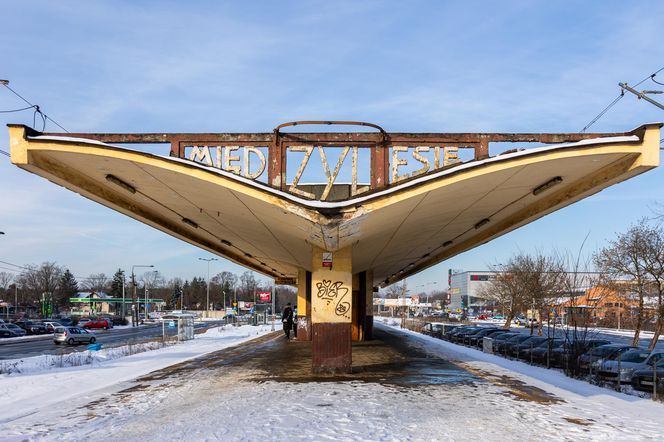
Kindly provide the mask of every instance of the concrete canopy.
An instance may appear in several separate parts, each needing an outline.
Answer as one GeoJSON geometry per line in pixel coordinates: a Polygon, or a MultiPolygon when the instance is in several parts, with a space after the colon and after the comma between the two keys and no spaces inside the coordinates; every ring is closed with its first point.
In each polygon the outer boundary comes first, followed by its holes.
{"type": "Polygon", "coordinates": [[[224,171],[182,159],[149,154],[85,139],[53,136],[31,136],[23,126],[10,126],[11,160],[18,166],[106,206],[180,239],[278,280],[296,279],[299,268],[311,270],[312,244],[331,252],[353,244],[353,273],[372,269],[376,286],[393,283],[453,256],[477,246],[554,211],[659,165],[660,124],[649,124],[627,136],[596,139],[537,148],[464,163],[430,173],[364,196],[334,203],[312,201],[224,171]]]}

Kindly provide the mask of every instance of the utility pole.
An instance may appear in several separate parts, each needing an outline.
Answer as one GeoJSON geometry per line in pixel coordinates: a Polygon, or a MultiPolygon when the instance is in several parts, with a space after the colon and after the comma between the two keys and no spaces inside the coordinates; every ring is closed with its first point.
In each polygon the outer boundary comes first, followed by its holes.
{"type": "Polygon", "coordinates": [[[210,283],[210,262],[212,261],[216,261],[219,259],[215,258],[198,258],[199,260],[208,262],[207,263],[207,286],[206,307],[206,317],[209,317],[209,311],[210,301],[209,297],[210,283]]]}
{"type": "Polygon", "coordinates": [[[139,311],[137,302],[137,298],[136,287],[137,287],[135,277],[135,268],[145,267],[148,268],[153,268],[155,265],[133,265],[132,270],[131,279],[133,288],[132,295],[132,302],[133,306],[132,317],[132,326],[134,327],[138,325],[139,319],[139,311]]]}
{"type": "Polygon", "coordinates": [[[627,91],[635,95],[640,99],[643,99],[648,102],[660,108],[660,109],[664,110],[664,105],[654,100],[647,96],[647,94],[662,94],[664,91],[650,90],[646,90],[639,92],[631,87],[626,84],[628,83],[619,83],[619,85],[622,89],[627,91]]]}

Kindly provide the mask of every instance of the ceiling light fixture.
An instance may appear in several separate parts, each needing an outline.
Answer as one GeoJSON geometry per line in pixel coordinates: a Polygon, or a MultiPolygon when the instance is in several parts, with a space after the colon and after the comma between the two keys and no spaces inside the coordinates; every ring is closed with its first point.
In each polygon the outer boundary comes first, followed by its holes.
{"type": "Polygon", "coordinates": [[[536,196],[537,195],[541,193],[562,182],[564,180],[559,176],[557,176],[553,178],[537,187],[532,190],[532,194],[536,196]]]}
{"type": "Polygon", "coordinates": [[[198,228],[199,227],[198,224],[191,220],[187,218],[182,218],[182,222],[194,228],[198,228]]]}
{"type": "Polygon", "coordinates": [[[486,218],[478,222],[474,227],[476,229],[478,229],[482,227],[490,222],[490,219],[486,218]]]}
{"type": "Polygon", "coordinates": [[[105,178],[106,178],[106,180],[122,188],[133,194],[135,194],[137,189],[133,186],[115,176],[111,174],[107,174],[105,178]]]}

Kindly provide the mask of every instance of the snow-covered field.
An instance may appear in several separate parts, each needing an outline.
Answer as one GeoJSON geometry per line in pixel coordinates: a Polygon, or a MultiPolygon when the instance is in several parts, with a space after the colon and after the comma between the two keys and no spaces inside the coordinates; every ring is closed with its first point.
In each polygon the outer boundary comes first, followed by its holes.
{"type": "MultiPolygon", "coordinates": [[[[323,381],[305,377],[296,381],[280,381],[269,376],[269,368],[251,363],[260,355],[250,355],[244,364],[225,364],[220,361],[204,361],[194,364],[196,369],[170,373],[162,372],[131,382],[133,378],[208,350],[236,344],[266,332],[270,328],[246,327],[209,332],[194,343],[144,353],[83,368],[62,369],[36,374],[0,377],[0,395],[7,399],[0,422],[0,440],[80,440],[98,438],[105,440],[224,440],[388,440],[521,441],[529,439],[544,440],[663,440],[664,405],[614,392],[568,378],[556,372],[501,358],[387,325],[376,324],[376,328],[399,337],[408,347],[417,349],[428,357],[449,360],[473,374],[471,381],[432,384],[396,385],[377,380],[356,379],[323,381]]],[[[281,346],[306,345],[279,340],[281,346]]]]}

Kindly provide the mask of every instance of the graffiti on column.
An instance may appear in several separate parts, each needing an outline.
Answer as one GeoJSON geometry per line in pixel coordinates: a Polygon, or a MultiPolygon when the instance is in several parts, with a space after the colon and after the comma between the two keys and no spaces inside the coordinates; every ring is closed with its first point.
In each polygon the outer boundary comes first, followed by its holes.
{"type": "Polygon", "coordinates": [[[350,314],[351,306],[350,302],[344,300],[349,293],[349,289],[343,286],[343,282],[341,281],[332,282],[331,280],[324,280],[321,282],[316,283],[317,291],[317,297],[326,301],[328,305],[335,303],[335,315],[350,319],[350,314]]]}

